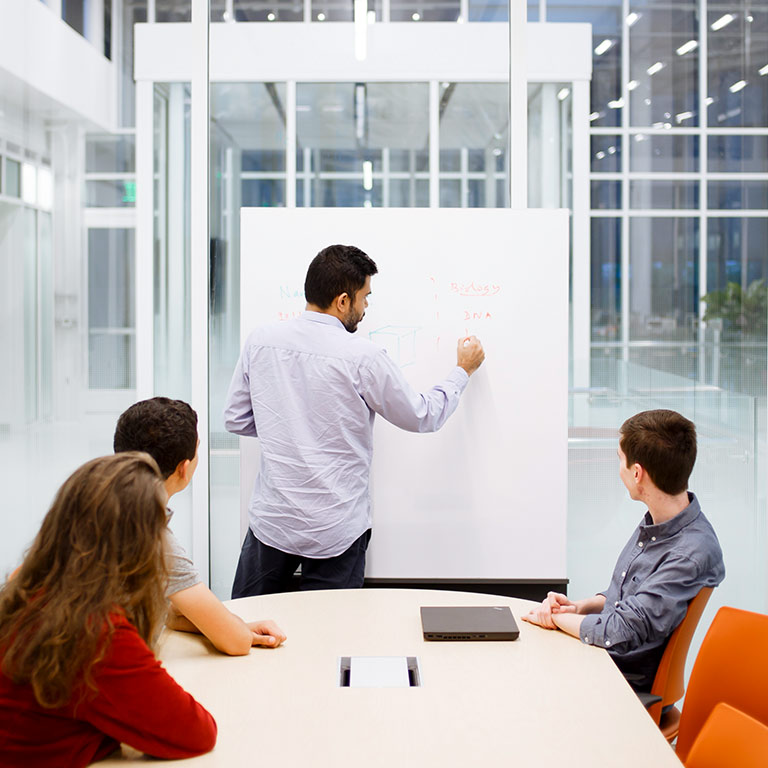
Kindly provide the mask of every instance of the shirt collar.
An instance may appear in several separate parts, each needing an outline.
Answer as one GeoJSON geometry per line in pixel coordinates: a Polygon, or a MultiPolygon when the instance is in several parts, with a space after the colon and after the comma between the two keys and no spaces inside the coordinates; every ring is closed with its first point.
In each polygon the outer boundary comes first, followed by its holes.
{"type": "Polygon", "coordinates": [[[688,494],[689,504],[679,513],[671,519],[659,524],[654,524],[650,512],[647,511],[640,526],[641,531],[648,536],[653,536],[657,538],[664,538],[669,537],[679,532],[683,528],[695,520],[700,513],[700,506],[698,501],[694,494],[689,491],[688,494]]]}
{"type": "Polygon", "coordinates": [[[306,310],[301,314],[301,319],[337,327],[344,329],[344,326],[338,318],[330,314],[306,310]]]}

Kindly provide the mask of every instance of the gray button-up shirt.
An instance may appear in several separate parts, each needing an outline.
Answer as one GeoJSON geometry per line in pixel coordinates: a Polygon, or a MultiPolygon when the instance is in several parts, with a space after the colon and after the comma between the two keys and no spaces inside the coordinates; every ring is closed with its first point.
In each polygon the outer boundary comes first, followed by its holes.
{"type": "Polygon", "coordinates": [[[583,642],[606,648],[623,673],[633,676],[629,679],[637,690],[649,690],[668,638],[684,617],[689,603],[703,587],[716,587],[725,576],[722,552],[715,532],[702,512],[694,494],[689,492],[689,505],[671,520],[655,525],[648,511],[619,556],[608,590],[601,593],[607,598],[602,613],[585,616],[580,631],[583,642]]]}
{"type": "Polygon", "coordinates": [[[260,438],[261,466],[249,507],[249,526],[258,540],[284,552],[315,558],[329,558],[343,553],[370,525],[369,475],[372,457],[374,417],[377,413],[398,427],[412,432],[431,432],[440,428],[455,410],[468,381],[468,374],[457,365],[442,382],[422,394],[412,390],[395,362],[382,349],[363,336],[348,333],[340,321],[332,315],[308,311],[295,319],[257,329],[247,339],[231,383],[224,415],[228,432],[260,438]]]}

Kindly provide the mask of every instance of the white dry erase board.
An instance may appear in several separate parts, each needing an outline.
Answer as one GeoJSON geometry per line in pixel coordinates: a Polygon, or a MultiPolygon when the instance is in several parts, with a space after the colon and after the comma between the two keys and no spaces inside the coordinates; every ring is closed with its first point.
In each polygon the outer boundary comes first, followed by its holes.
{"type": "MultiPolygon", "coordinates": [[[[308,263],[321,248],[334,243],[357,245],[375,260],[380,273],[373,278],[369,309],[357,332],[386,348],[413,387],[422,392],[438,382],[455,366],[458,337],[475,333],[486,347],[486,361],[470,380],[457,410],[439,433],[409,434],[376,417],[371,491],[374,522],[366,575],[377,578],[480,579],[565,579],[566,573],[568,295],[568,213],[562,210],[406,209],[241,209],[241,340],[257,325],[298,316],[304,309],[303,283],[308,263]]],[[[258,467],[258,439],[241,439],[241,493],[243,521],[258,467]]]]}

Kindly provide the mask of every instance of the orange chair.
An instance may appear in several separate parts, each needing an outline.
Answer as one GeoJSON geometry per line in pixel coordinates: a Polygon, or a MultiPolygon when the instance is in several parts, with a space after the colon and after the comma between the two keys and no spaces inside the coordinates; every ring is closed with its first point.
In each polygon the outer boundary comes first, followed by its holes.
{"type": "Polygon", "coordinates": [[[703,587],[689,604],[686,615],[670,637],[656,673],[651,691],[652,703],[647,704],[647,711],[658,725],[666,739],[671,743],[677,737],[681,715],[680,710],[673,706],[662,715],[662,709],[679,701],[685,692],[684,672],[687,656],[691,641],[702,614],[713,591],[712,587],[703,587]]]}
{"type": "Polygon", "coordinates": [[[768,763],[768,726],[732,707],[724,703],[719,703],[712,711],[691,749],[685,764],[686,768],[764,768],[768,763]]]}
{"type": "MultiPolygon", "coordinates": [[[[768,646],[768,616],[724,606],[718,611],[703,642],[692,671],[681,718],[676,750],[678,756],[685,764],[693,744],[715,706],[723,701],[762,723],[768,725],[768,665],[765,660],[768,646]]],[[[762,764],[768,764],[768,757],[762,764]]]]}

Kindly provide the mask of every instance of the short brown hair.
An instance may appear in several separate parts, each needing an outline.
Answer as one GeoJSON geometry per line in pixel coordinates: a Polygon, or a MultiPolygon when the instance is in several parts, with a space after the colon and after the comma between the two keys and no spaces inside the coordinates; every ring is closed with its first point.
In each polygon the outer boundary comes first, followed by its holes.
{"type": "Polygon", "coordinates": [[[377,265],[366,253],[354,246],[336,244],[326,247],[318,253],[310,264],[305,279],[305,297],[307,302],[323,309],[329,308],[337,297],[345,292],[353,302],[356,294],[365,284],[367,277],[377,274],[377,265]]]}
{"type": "Polygon", "coordinates": [[[620,447],[626,458],[627,467],[636,463],[642,466],[658,489],[667,494],[675,495],[687,490],[688,480],[695,462],[697,452],[696,429],[693,423],[675,411],[659,409],[641,412],[625,421],[620,430],[620,447]]]}

